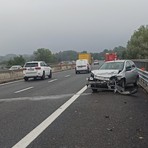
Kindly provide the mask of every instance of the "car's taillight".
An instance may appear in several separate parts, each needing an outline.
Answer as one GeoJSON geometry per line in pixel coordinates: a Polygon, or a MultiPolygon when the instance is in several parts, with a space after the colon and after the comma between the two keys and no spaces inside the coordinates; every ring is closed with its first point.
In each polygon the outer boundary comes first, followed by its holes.
{"type": "Polygon", "coordinates": [[[40,67],[35,67],[36,70],[40,70],[42,68],[40,67]]]}

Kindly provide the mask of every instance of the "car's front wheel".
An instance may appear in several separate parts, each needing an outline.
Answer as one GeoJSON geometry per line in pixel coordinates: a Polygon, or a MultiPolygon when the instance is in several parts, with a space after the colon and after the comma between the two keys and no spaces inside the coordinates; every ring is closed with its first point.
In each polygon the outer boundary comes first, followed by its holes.
{"type": "Polygon", "coordinates": [[[121,79],[119,84],[122,88],[124,92],[125,91],[125,87],[126,83],[125,79],[121,79]]]}
{"type": "Polygon", "coordinates": [[[133,86],[138,86],[138,82],[139,78],[138,76],[136,80],[133,84],[135,85],[133,86]]]}

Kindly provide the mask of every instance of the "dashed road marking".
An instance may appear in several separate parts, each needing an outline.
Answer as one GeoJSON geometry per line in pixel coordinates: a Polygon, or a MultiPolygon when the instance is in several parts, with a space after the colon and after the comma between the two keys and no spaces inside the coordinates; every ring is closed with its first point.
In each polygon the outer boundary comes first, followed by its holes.
{"type": "Polygon", "coordinates": [[[58,80],[59,79],[55,79],[48,81],[48,83],[50,83],[58,80]]]}
{"type": "Polygon", "coordinates": [[[57,117],[58,119],[58,115],[59,116],[74,102],[87,88],[87,86],[84,86],[83,88],[74,95],[66,102],[61,106],[47,118],[35,128],[22,139],[11,148],[25,148],[40,135],[53,121],[54,123],[54,119],[55,121],[57,117]]]}
{"type": "Polygon", "coordinates": [[[2,86],[15,83],[20,82],[24,81],[23,80],[19,80],[17,81],[9,82],[0,84],[0,86],[2,86]]]}
{"type": "Polygon", "coordinates": [[[13,93],[19,93],[33,88],[34,87],[29,87],[15,92],[13,93]]]}
{"type": "Polygon", "coordinates": [[[65,78],[70,77],[70,75],[66,75],[65,78]]]}

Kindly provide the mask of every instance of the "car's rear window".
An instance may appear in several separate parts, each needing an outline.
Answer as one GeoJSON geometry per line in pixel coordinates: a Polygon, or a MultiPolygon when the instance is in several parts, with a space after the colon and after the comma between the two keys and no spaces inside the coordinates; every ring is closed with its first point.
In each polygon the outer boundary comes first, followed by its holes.
{"type": "Polygon", "coordinates": [[[38,65],[38,63],[26,63],[25,67],[37,67],[38,65]]]}
{"type": "Polygon", "coordinates": [[[87,64],[87,60],[78,60],[77,59],[76,64],[80,65],[83,64],[87,64]]]}

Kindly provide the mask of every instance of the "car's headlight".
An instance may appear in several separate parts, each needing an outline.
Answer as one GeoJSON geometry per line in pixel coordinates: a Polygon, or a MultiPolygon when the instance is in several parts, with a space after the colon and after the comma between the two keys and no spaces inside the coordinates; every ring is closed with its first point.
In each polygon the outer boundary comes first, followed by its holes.
{"type": "Polygon", "coordinates": [[[90,76],[93,78],[94,78],[94,74],[92,72],[90,76]]]}
{"type": "Polygon", "coordinates": [[[94,80],[94,78],[92,77],[90,77],[89,80],[94,80]]]}
{"type": "Polygon", "coordinates": [[[121,75],[117,75],[117,79],[119,80],[123,78],[123,76],[121,75]]]}
{"type": "Polygon", "coordinates": [[[91,81],[94,80],[94,74],[92,73],[89,75],[91,76],[85,79],[89,81],[90,79],[91,81]]]}
{"type": "Polygon", "coordinates": [[[114,81],[117,80],[117,76],[112,76],[111,78],[110,76],[110,81],[114,81]]]}

